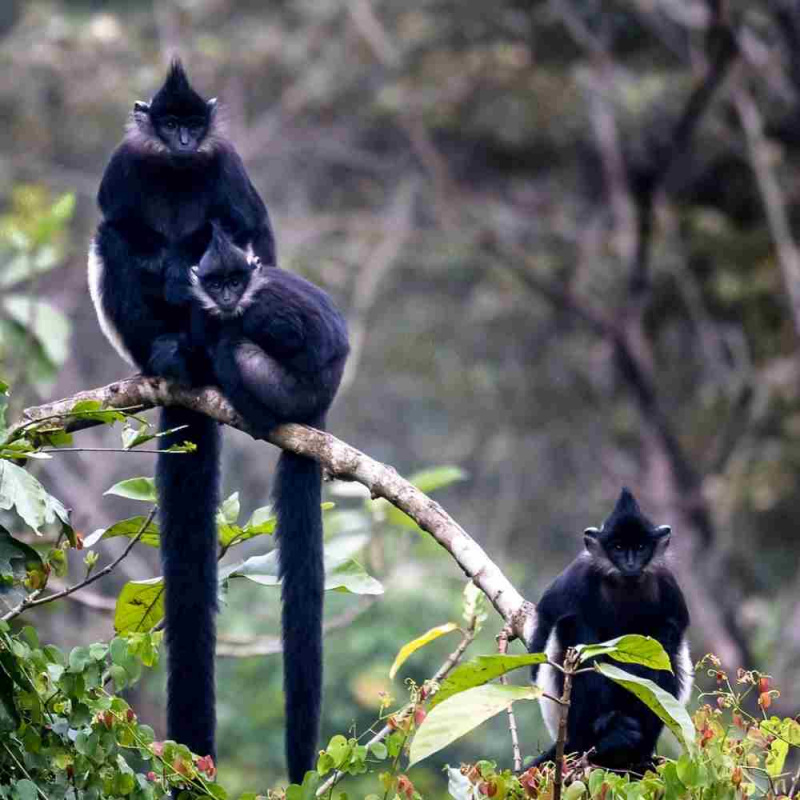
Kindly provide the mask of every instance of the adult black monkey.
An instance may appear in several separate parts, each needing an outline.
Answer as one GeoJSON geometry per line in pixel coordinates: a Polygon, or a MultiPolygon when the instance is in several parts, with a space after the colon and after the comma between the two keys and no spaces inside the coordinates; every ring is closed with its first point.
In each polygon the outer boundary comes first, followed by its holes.
{"type": "MultiPolygon", "coordinates": [[[[673,673],[648,669],[637,665],[626,665],[627,671],[650,679],[686,704],[692,684],[692,668],[685,634],[690,621],[683,594],[663,558],[671,536],[669,526],[655,527],[642,513],[632,494],[624,488],[613,510],[600,529],[587,527],[584,535],[585,549],[545,592],[537,607],[536,627],[527,645],[529,652],[547,652],[550,659],[560,664],[568,647],[581,643],[598,643],[626,634],[641,634],[658,639],[670,657],[673,673]]],[[[592,763],[616,769],[641,769],[649,767],[663,723],[642,703],[626,690],[598,674],[586,673],[574,682],[567,725],[566,752],[588,753],[592,763]]],[[[564,683],[561,672],[542,664],[538,683],[549,695],[560,697],[564,683]]],[[[555,739],[560,708],[552,701],[542,697],[541,706],[546,725],[555,739]]],[[[554,759],[555,745],[538,758],[535,764],[554,759]]],[[[533,680],[537,678],[537,667],[533,667],[533,680]]]]}
{"type": "MultiPolygon", "coordinates": [[[[221,130],[216,100],[206,101],[193,90],[179,61],[173,62],[164,84],[149,103],[136,102],[124,140],[114,152],[102,178],[98,199],[103,217],[89,252],[89,286],[102,330],[124,359],[147,374],[163,376],[192,385],[210,384],[214,377],[202,351],[192,351],[189,341],[190,316],[189,267],[197,263],[211,240],[211,218],[221,221],[241,246],[251,248],[267,265],[275,262],[274,240],[266,208],[247,176],[240,158],[221,130]]],[[[187,438],[198,445],[195,454],[159,456],[157,469],[168,644],[168,736],[183,743],[199,754],[215,754],[214,654],[217,584],[215,511],[218,502],[220,437],[217,423],[198,413],[177,407],[161,409],[161,430],[189,426],[164,441],[164,447],[187,438]]]]}
{"type": "MultiPolygon", "coordinates": [[[[282,422],[300,422],[324,429],[326,414],[338,389],[349,348],[345,321],[326,293],[302,278],[278,268],[266,268],[235,245],[215,223],[211,245],[191,275],[200,321],[193,331],[210,356],[216,379],[231,404],[255,430],[264,434],[282,422]]],[[[321,471],[317,461],[283,450],[278,465],[274,489],[283,605],[284,683],[286,698],[286,745],[289,775],[292,783],[302,783],[305,772],[314,767],[320,714],[322,674],[322,616],[324,583],[321,503],[321,471]]]]}

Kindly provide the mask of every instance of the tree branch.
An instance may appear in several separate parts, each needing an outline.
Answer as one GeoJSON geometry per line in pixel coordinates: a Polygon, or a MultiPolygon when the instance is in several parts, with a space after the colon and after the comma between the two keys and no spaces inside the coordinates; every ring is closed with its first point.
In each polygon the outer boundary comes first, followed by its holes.
{"type": "Polygon", "coordinates": [[[59,420],[66,430],[73,431],[102,424],[98,420],[70,417],[70,411],[78,401],[98,401],[104,409],[148,409],[158,406],[178,405],[196,411],[282,448],[316,460],[335,478],[359,482],[368,488],[373,499],[382,497],[407,514],[451,555],[464,572],[486,595],[497,611],[511,627],[515,635],[525,641],[534,622],[534,606],[523,598],[478,543],[436,503],[403,478],[391,467],[373,459],[330,434],[298,424],[285,424],[275,429],[266,437],[257,436],[233,409],[219,391],[213,388],[189,389],[174,385],[160,378],[136,376],[23,411],[20,421],[10,428],[10,436],[59,420]]]}

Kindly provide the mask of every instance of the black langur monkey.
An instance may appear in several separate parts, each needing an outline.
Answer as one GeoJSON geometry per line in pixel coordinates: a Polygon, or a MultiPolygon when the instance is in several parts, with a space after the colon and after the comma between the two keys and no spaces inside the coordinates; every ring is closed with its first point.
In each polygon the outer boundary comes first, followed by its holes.
{"type": "MultiPolygon", "coordinates": [[[[585,549],[545,591],[536,609],[536,626],[527,644],[529,652],[546,652],[551,661],[562,663],[566,649],[577,644],[602,642],[626,634],[640,634],[658,639],[668,654],[674,673],[625,664],[626,671],[650,679],[685,704],[689,697],[693,675],[686,634],[690,618],[682,592],[664,559],[670,536],[669,526],[654,526],[642,513],[629,489],[623,489],[612,513],[600,528],[587,528],[584,534],[585,549]]],[[[663,724],[649,708],[626,690],[601,675],[586,672],[573,682],[565,751],[586,754],[592,763],[609,768],[643,770],[650,765],[663,724]]],[[[533,666],[533,679],[551,696],[560,697],[563,687],[562,673],[547,665],[533,666]]],[[[548,730],[555,740],[560,712],[556,703],[543,697],[539,702],[548,730]]],[[[555,745],[535,760],[536,764],[554,759],[555,745]]]]}
{"type": "MultiPolygon", "coordinates": [[[[180,61],[173,61],[164,84],[149,103],[136,102],[126,134],[106,167],[97,197],[103,217],[89,251],[89,287],[102,330],[124,359],[147,374],[165,377],[196,386],[214,382],[205,354],[189,347],[190,319],[189,266],[196,264],[212,239],[211,218],[221,220],[239,245],[252,249],[267,265],[275,262],[275,244],[266,207],[248,178],[240,158],[221,130],[216,100],[206,101],[192,89],[180,61]]],[[[157,475],[166,612],[166,634],[169,654],[168,679],[167,735],[202,755],[215,753],[214,647],[217,588],[217,544],[215,516],[219,495],[219,463],[220,437],[217,422],[179,406],[161,410],[161,430],[189,426],[164,440],[164,447],[189,439],[198,446],[195,454],[158,456],[157,475]]]]}
{"type": "MultiPolygon", "coordinates": [[[[282,422],[298,422],[324,429],[326,414],[338,389],[349,348],[345,321],[326,293],[305,279],[278,268],[267,268],[241,250],[215,224],[212,242],[191,276],[200,322],[194,333],[209,354],[217,383],[238,413],[259,433],[266,433],[282,422]]],[[[322,619],[324,582],[321,501],[321,470],[317,461],[283,450],[279,458],[274,490],[283,606],[282,615],[284,679],[286,699],[286,746],[290,781],[301,784],[306,771],[315,768],[322,687],[322,619]]]]}

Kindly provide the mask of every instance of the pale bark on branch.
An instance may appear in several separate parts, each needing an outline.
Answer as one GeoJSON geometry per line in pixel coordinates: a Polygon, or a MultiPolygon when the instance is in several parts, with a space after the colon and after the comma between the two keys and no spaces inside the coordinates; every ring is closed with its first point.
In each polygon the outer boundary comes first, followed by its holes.
{"type": "Polygon", "coordinates": [[[524,599],[480,546],[441,506],[399,475],[393,467],[377,461],[330,434],[298,424],[284,424],[265,437],[257,436],[215,388],[187,389],[158,378],[136,376],[50,403],[26,409],[10,433],[55,419],[63,419],[65,428],[71,431],[102,424],[94,420],[68,418],[70,411],[80,401],[97,400],[104,409],[148,409],[158,406],[179,405],[205,414],[225,424],[280,447],[314,459],[334,478],[359,482],[368,488],[373,499],[382,497],[409,516],[453,557],[461,569],[486,595],[497,611],[511,627],[515,635],[527,641],[535,621],[535,607],[524,599]]]}

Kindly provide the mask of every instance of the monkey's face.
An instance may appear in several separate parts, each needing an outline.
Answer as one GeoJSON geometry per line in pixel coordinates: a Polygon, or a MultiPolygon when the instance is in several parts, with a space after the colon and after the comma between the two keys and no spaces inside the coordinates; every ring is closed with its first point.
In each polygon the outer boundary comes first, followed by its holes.
{"type": "Polygon", "coordinates": [[[588,528],[584,534],[586,550],[599,566],[610,575],[615,574],[629,580],[634,580],[641,576],[662,557],[669,543],[670,531],[669,526],[652,527],[635,519],[619,521],[609,530],[593,528],[588,528]]]}
{"type": "Polygon", "coordinates": [[[236,316],[240,302],[249,282],[249,275],[241,271],[224,272],[216,272],[200,278],[200,284],[206,295],[213,301],[217,308],[220,316],[225,317],[236,316]]]}
{"type": "Polygon", "coordinates": [[[187,116],[167,115],[151,120],[157,135],[167,147],[172,155],[179,160],[189,158],[197,154],[208,130],[208,121],[202,116],[187,116]]]}

